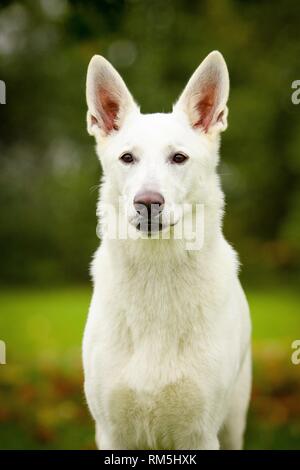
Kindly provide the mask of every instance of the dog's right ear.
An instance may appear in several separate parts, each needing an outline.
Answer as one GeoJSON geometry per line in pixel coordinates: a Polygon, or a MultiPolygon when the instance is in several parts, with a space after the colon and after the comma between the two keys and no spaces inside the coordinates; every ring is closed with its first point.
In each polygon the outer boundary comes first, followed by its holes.
{"type": "Polygon", "coordinates": [[[89,64],[87,73],[86,94],[88,108],[87,119],[87,124],[88,132],[92,135],[100,134],[104,136],[118,130],[122,125],[127,115],[133,112],[138,112],[138,108],[119,73],[114,68],[106,59],[98,55],[94,55],[89,64]]]}

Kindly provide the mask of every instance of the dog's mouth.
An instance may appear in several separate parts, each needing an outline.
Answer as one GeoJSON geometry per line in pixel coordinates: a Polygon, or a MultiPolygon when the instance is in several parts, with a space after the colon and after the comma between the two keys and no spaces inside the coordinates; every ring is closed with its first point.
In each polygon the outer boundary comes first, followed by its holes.
{"type": "Polygon", "coordinates": [[[157,218],[153,219],[147,219],[139,220],[135,223],[133,224],[138,231],[144,234],[151,235],[164,231],[164,230],[174,226],[177,223],[168,223],[170,224],[164,223],[160,218],[157,218]]]}
{"type": "Polygon", "coordinates": [[[156,233],[162,231],[165,227],[162,223],[161,221],[145,220],[147,221],[141,221],[137,223],[136,228],[139,231],[143,233],[148,233],[148,234],[152,233],[156,233]]]}
{"type": "Polygon", "coordinates": [[[142,214],[137,212],[128,217],[128,221],[131,226],[138,232],[142,235],[145,235],[149,237],[162,233],[167,232],[174,227],[178,223],[180,219],[179,214],[178,215],[167,212],[166,214],[162,212],[158,214],[144,213],[142,214]]]}

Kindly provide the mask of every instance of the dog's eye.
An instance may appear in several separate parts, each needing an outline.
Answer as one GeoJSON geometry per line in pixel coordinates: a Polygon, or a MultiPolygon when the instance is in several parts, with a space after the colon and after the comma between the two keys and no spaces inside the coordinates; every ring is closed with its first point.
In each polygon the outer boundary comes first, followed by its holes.
{"type": "Polygon", "coordinates": [[[188,160],[188,157],[186,155],[179,153],[175,153],[171,158],[171,163],[176,164],[181,164],[188,160]]]}
{"type": "Polygon", "coordinates": [[[133,155],[129,153],[124,153],[126,154],[123,154],[120,158],[121,161],[126,164],[131,164],[135,162],[135,159],[133,155]]]}

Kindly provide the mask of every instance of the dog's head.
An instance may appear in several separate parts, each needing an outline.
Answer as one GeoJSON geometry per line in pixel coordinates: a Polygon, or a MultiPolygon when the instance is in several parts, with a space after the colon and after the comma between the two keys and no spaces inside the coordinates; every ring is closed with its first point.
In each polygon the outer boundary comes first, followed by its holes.
{"type": "Polygon", "coordinates": [[[184,212],[183,204],[208,203],[207,198],[212,196],[212,188],[217,186],[215,169],[218,161],[219,133],[227,128],[227,102],[229,91],[229,78],[226,64],[221,54],[216,51],[208,55],[193,74],[171,113],[165,114],[141,114],[139,109],[119,74],[107,60],[100,56],[94,56],[89,64],[87,78],[88,132],[96,137],[97,151],[103,167],[105,185],[103,189],[105,201],[116,205],[121,197],[125,203],[126,221],[142,232],[152,231],[164,229],[177,224],[184,212]]]}

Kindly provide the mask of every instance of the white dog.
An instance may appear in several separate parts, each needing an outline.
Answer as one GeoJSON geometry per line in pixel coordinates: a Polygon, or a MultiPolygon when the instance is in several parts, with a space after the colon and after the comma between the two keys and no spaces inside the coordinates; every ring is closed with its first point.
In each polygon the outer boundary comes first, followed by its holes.
{"type": "Polygon", "coordinates": [[[83,341],[83,356],[85,376],[85,392],[90,411],[96,423],[96,441],[99,449],[238,449],[242,448],[251,383],[250,321],[247,302],[238,279],[238,262],[236,254],[222,235],[223,195],[216,169],[218,163],[219,135],[227,126],[227,102],[229,91],[228,71],[222,55],[216,51],[208,55],[192,76],[170,114],[141,114],[123,80],[109,62],[100,56],[94,56],[89,65],[87,77],[88,130],[95,138],[104,174],[98,211],[102,224],[102,243],[95,255],[92,267],[94,291],[83,341]],[[173,235],[184,218],[203,230],[203,242],[200,249],[187,249],[187,241],[193,239],[194,233],[184,231],[182,238],[173,235]],[[119,227],[127,227],[135,236],[108,236],[109,228],[116,225],[116,213],[119,227]],[[200,204],[203,209],[199,214],[195,207],[200,204]]]}

